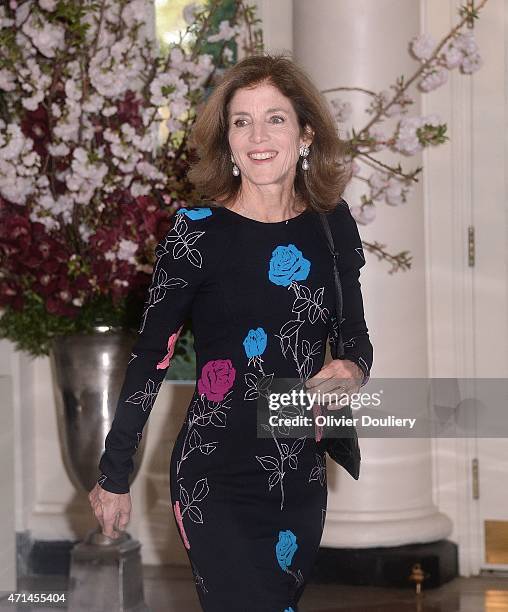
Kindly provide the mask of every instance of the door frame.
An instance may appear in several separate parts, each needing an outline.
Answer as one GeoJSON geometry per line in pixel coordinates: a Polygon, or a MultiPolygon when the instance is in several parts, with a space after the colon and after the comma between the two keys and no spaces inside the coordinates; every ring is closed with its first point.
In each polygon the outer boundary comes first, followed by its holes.
{"type": "MultiPolygon", "coordinates": [[[[502,0],[490,0],[475,25],[475,36],[485,63],[479,71],[471,75],[462,75],[455,70],[450,72],[448,84],[421,97],[422,115],[437,113],[447,123],[450,140],[446,145],[425,149],[423,153],[423,175],[426,260],[426,293],[429,378],[450,377],[465,378],[506,376],[508,360],[502,347],[493,372],[493,359],[487,357],[480,309],[482,302],[482,275],[481,254],[489,251],[487,232],[481,232],[481,221],[488,217],[504,219],[499,202],[506,202],[507,189],[504,179],[508,144],[494,135],[486,152],[486,134],[496,121],[506,122],[505,75],[504,66],[508,65],[508,9],[502,0]],[[471,225],[475,231],[475,266],[468,264],[468,229],[471,225]],[[485,157],[490,161],[490,154],[502,161],[497,169],[487,171],[485,157]]],[[[506,566],[490,566],[484,563],[484,536],[480,500],[473,499],[472,460],[478,457],[478,439],[472,437],[449,439],[435,437],[432,441],[435,504],[453,520],[454,528],[451,537],[458,545],[460,576],[478,575],[482,568],[488,567],[501,569],[506,566]]],[[[460,1],[421,0],[421,31],[439,34],[449,31],[456,23],[460,1]]],[[[506,253],[506,235],[499,229],[502,244],[506,253]]],[[[504,284],[508,283],[508,275],[504,275],[504,284]]]]}

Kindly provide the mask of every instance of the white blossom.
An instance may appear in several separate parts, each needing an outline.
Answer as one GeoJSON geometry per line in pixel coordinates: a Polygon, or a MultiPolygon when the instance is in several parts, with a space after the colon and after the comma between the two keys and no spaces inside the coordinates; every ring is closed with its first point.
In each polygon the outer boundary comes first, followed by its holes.
{"type": "Polygon", "coordinates": [[[428,72],[422,79],[419,84],[420,89],[425,92],[428,92],[436,89],[447,82],[448,78],[448,70],[443,67],[435,67],[428,72]]]}
{"type": "Polygon", "coordinates": [[[0,134],[0,158],[2,159],[11,161],[16,159],[25,149],[28,144],[28,150],[31,150],[30,142],[23,134],[19,125],[12,123],[7,126],[5,131],[6,137],[4,138],[3,134],[0,134]]]}
{"type": "Polygon", "coordinates": [[[452,69],[459,66],[462,73],[466,74],[470,74],[482,67],[483,61],[479,53],[478,45],[474,37],[474,32],[470,31],[457,34],[447,45],[443,53],[443,61],[448,69],[452,69]]]}
{"type": "Polygon", "coordinates": [[[49,12],[53,12],[56,8],[57,4],[57,0],[39,0],[39,5],[42,9],[47,11],[49,12]]]}
{"type": "Polygon", "coordinates": [[[51,108],[51,112],[54,118],[58,118],[61,117],[62,113],[60,106],[55,103],[52,103],[51,108]]]}
{"type": "Polygon", "coordinates": [[[413,54],[417,59],[422,60],[428,60],[432,55],[436,46],[436,42],[432,36],[426,33],[424,33],[413,38],[410,43],[410,47],[413,54]]]}
{"type": "Polygon", "coordinates": [[[77,142],[79,134],[79,120],[81,113],[81,109],[79,105],[67,105],[67,115],[61,118],[53,127],[53,134],[59,139],[67,143],[72,142],[77,142]]]}
{"type": "Polygon", "coordinates": [[[55,51],[64,49],[65,43],[65,31],[64,27],[56,23],[50,23],[42,19],[42,28],[40,24],[41,16],[32,13],[22,26],[22,31],[42,55],[49,58],[55,57],[55,51]]]}
{"type": "Polygon", "coordinates": [[[15,20],[6,17],[6,11],[4,6],[0,6],[0,29],[10,27],[15,24],[15,20]]]}
{"type": "Polygon", "coordinates": [[[403,191],[403,186],[399,180],[394,177],[390,177],[388,180],[387,185],[384,191],[385,197],[386,202],[391,205],[398,205],[404,203],[403,191]]]}
{"type": "Polygon", "coordinates": [[[151,103],[157,106],[161,106],[169,104],[171,98],[186,94],[188,90],[188,87],[184,81],[178,75],[176,71],[172,69],[166,73],[161,74],[152,81],[150,88],[151,97],[150,99],[151,103]],[[171,89],[174,91],[169,91],[171,89]]]}
{"type": "Polygon", "coordinates": [[[362,207],[357,205],[350,207],[350,211],[352,215],[356,222],[362,225],[366,225],[374,220],[376,216],[376,207],[373,205],[366,205],[362,207]]]}
{"type": "MultiPolygon", "coordinates": [[[[130,28],[139,24],[144,25],[147,21],[147,15],[150,13],[153,3],[146,0],[131,0],[124,8],[122,12],[122,18],[126,26],[130,28]]],[[[138,37],[140,33],[138,30],[138,37]]]]}
{"type": "Polygon", "coordinates": [[[477,71],[483,65],[483,61],[480,55],[477,53],[475,54],[466,56],[463,60],[460,68],[462,72],[466,74],[470,74],[477,71]]]}
{"type": "Polygon", "coordinates": [[[33,4],[32,0],[29,0],[16,7],[10,7],[16,9],[15,17],[16,27],[20,27],[22,23],[26,20],[32,8],[32,4],[33,4]]]}
{"type": "Polygon", "coordinates": [[[133,181],[130,188],[131,193],[133,197],[137,197],[147,195],[153,190],[150,184],[143,185],[140,181],[133,181]]]}
{"type": "Polygon", "coordinates": [[[400,121],[396,141],[394,147],[402,153],[409,155],[413,155],[422,150],[423,144],[421,143],[417,134],[417,129],[427,124],[436,127],[441,123],[439,118],[435,113],[425,117],[405,117],[400,121]]]}
{"type": "Polygon", "coordinates": [[[117,258],[123,260],[127,261],[134,264],[136,261],[134,256],[138,248],[138,244],[133,241],[125,239],[121,239],[119,243],[119,247],[117,253],[117,258]]]}
{"type": "Polygon", "coordinates": [[[152,180],[165,180],[165,175],[161,172],[152,164],[146,161],[141,161],[137,163],[136,168],[137,172],[146,178],[152,180]]]}
{"type": "Polygon", "coordinates": [[[113,106],[104,107],[102,110],[102,115],[106,117],[113,116],[117,111],[118,110],[116,106],[113,105],[113,106]]]}
{"type": "Polygon", "coordinates": [[[460,48],[451,41],[446,47],[443,53],[443,57],[446,67],[450,70],[460,65],[462,61],[464,56],[460,48]]]}
{"type": "Polygon", "coordinates": [[[0,69],[0,90],[9,91],[13,91],[16,86],[16,78],[14,74],[6,69],[0,69]]]}
{"type": "Polygon", "coordinates": [[[474,31],[468,31],[466,32],[462,32],[457,35],[454,40],[454,44],[466,55],[474,55],[479,51],[477,43],[474,37],[474,31]]]}
{"type": "Polygon", "coordinates": [[[228,41],[241,31],[241,26],[236,25],[232,27],[228,20],[222,20],[219,25],[219,32],[216,34],[208,36],[207,41],[211,43],[218,42],[223,40],[228,41]]]}
{"type": "Polygon", "coordinates": [[[383,199],[383,192],[386,187],[388,183],[386,174],[379,172],[373,172],[369,177],[368,182],[371,188],[371,192],[370,197],[374,201],[383,199]]]}
{"type": "Polygon", "coordinates": [[[108,171],[107,165],[101,162],[93,163],[89,160],[88,153],[83,147],[77,147],[73,152],[73,159],[71,163],[71,172],[66,175],[65,180],[67,187],[73,194],[74,201],[79,204],[88,204],[92,198],[96,190],[101,188],[103,184],[103,180],[108,171]]]}
{"type": "Polygon", "coordinates": [[[83,240],[84,242],[88,242],[89,239],[91,235],[93,235],[94,231],[88,226],[83,222],[81,222],[78,227],[78,231],[80,236],[83,240]]]}
{"type": "Polygon", "coordinates": [[[19,179],[13,166],[0,159],[0,193],[4,198],[13,202],[24,204],[28,196],[32,191],[31,181],[27,179],[23,181],[19,179]]]}

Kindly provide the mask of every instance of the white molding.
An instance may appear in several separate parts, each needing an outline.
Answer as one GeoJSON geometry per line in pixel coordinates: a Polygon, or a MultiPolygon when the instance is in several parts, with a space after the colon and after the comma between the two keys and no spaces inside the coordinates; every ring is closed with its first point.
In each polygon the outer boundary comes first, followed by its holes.
{"type": "Polygon", "coordinates": [[[0,531],[0,591],[16,590],[16,549],[15,526],[15,455],[14,432],[14,409],[12,380],[10,376],[0,374],[0,395],[3,399],[0,414],[0,489],[1,493],[0,502],[0,519],[2,527],[0,531]]]}
{"type": "MultiPolygon", "coordinates": [[[[492,128],[488,117],[483,123],[483,115],[490,108],[484,97],[492,95],[492,105],[499,105],[497,86],[485,87],[486,81],[502,71],[502,66],[491,66],[472,75],[463,75],[456,69],[449,72],[449,82],[435,91],[421,96],[422,114],[438,113],[448,125],[449,142],[436,148],[427,148],[423,154],[423,176],[425,233],[429,377],[455,377],[471,379],[482,374],[481,369],[486,366],[477,362],[477,343],[485,323],[477,319],[475,308],[477,300],[486,299],[480,270],[468,266],[467,230],[482,213],[482,191],[496,193],[496,187],[488,188],[489,172],[479,170],[486,165],[481,156],[487,154],[485,143],[478,150],[479,132],[485,126],[492,128]]],[[[433,439],[433,494],[436,504],[451,517],[454,523],[454,536],[459,546],[459,571],[461,576],[477,575],[483,565],[483,537],[480,513],[480,503],[472,498],[472,459],[478,456],[478,438],[433,439]]],[[[421,0],[421,31],[431,33],[437,41],[458,22],[458,10],[464,3],[460,0],[421,0]]],[[[482,45],[488,32],[498,40],[503,35],[495,26],[508,16],[501,0],[491,0],[483,10],[475,26],[482,56],[482,45]]],[[[495,62],[498,45],[486,61],[495,62]]],[[[498,169],[492,169],[492,184],[498,180],[498,169]]],[[[503,321],[501,339],[506,341],[503,321]]],[[[496,205],[489,201],[490,210],[496,205]]]]}
{"type": "MultiPolygon", "coordinates": [[[[449,75],[449,84],[421,97],[422,115],[437,113],[447,123],[450,142],[435,149],[430,147],[423,151],[423,186],[424,202],[426,299],[429,377],[459,377],[471,375],[473,368],[471,340],[472,332],[471,309],[472,305],[471,274],[467,267],[467,228],[471,214],[472,189],[469,178],[471,174],[471,80],[453,70],[449,75]]],[[[467,440],[433,439],[433,496],[438,506],[442,507],[442,489],[451,486],[456,488],[450,496],[446,510],[454,522],[453,538],[458,542],[460,576],[471,576],[469,494],[471,486],[470,472],[467,468],[469,456],[467,440]],[[443,472],[441,461],[456,466],[443,472]]],[[[459,2],[451,0],[446,5],[440,0],[421,0],[421,32],[430,32],[438,39],[455,24],[459,2]]]]}

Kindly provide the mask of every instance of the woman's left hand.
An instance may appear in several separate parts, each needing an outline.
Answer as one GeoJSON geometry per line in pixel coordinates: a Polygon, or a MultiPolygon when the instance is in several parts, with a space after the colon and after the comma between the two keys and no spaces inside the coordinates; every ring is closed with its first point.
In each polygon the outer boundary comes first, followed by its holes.
{"type": "MultiPolygon", "coordinates": [[[[337,393],[337,403],[335,403],[335,398],[331,397],[331,403],[327,405],[327,409],[334,410],[341,409],[346,403],[341,399],[345,394],[348,396],[359,391],[364,375],[363,371],[357,364],[350,360],[344,359],[336,359],[331,361],[305,383],[306,391],[312,394],[320,392],[321,396],[325,393],[337,393]]],[[[315,402],[322,405],[326,402],[318,402],[315,402]]]]}

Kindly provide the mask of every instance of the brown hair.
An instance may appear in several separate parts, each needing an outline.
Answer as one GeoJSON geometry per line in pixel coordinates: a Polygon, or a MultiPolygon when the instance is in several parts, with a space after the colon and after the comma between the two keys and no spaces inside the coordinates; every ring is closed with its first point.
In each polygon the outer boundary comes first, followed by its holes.
{"type": "Polygon", "coordinates": [[[230,102],[237,89],[253,87],[262,83],[271,84],[290,100],[297,116],[302,136],[306,124],[313,130],[314,134],[308,157],[309,167],[307,171],[301,170],[301,162],[297,165],[294,184],[296,195],[305,201],[308,207],[320,212],[332,210],[339,201],[352,175],[350,162],[347,158],[347,144],[337,135],[337,127],[327,101],[303,69],[298,66],[283,52],[275,55],[267,54],[248,56],[227,70],[198,112],[189,137],[189,145],[196,150],[199,159],[191,164],[187,176],[202,198],[218,202],[229,201],[237,196],[241,186],[241,176],[235,177],[232,173],[231,152],[228,139],[228,111],[230,102]]]}

